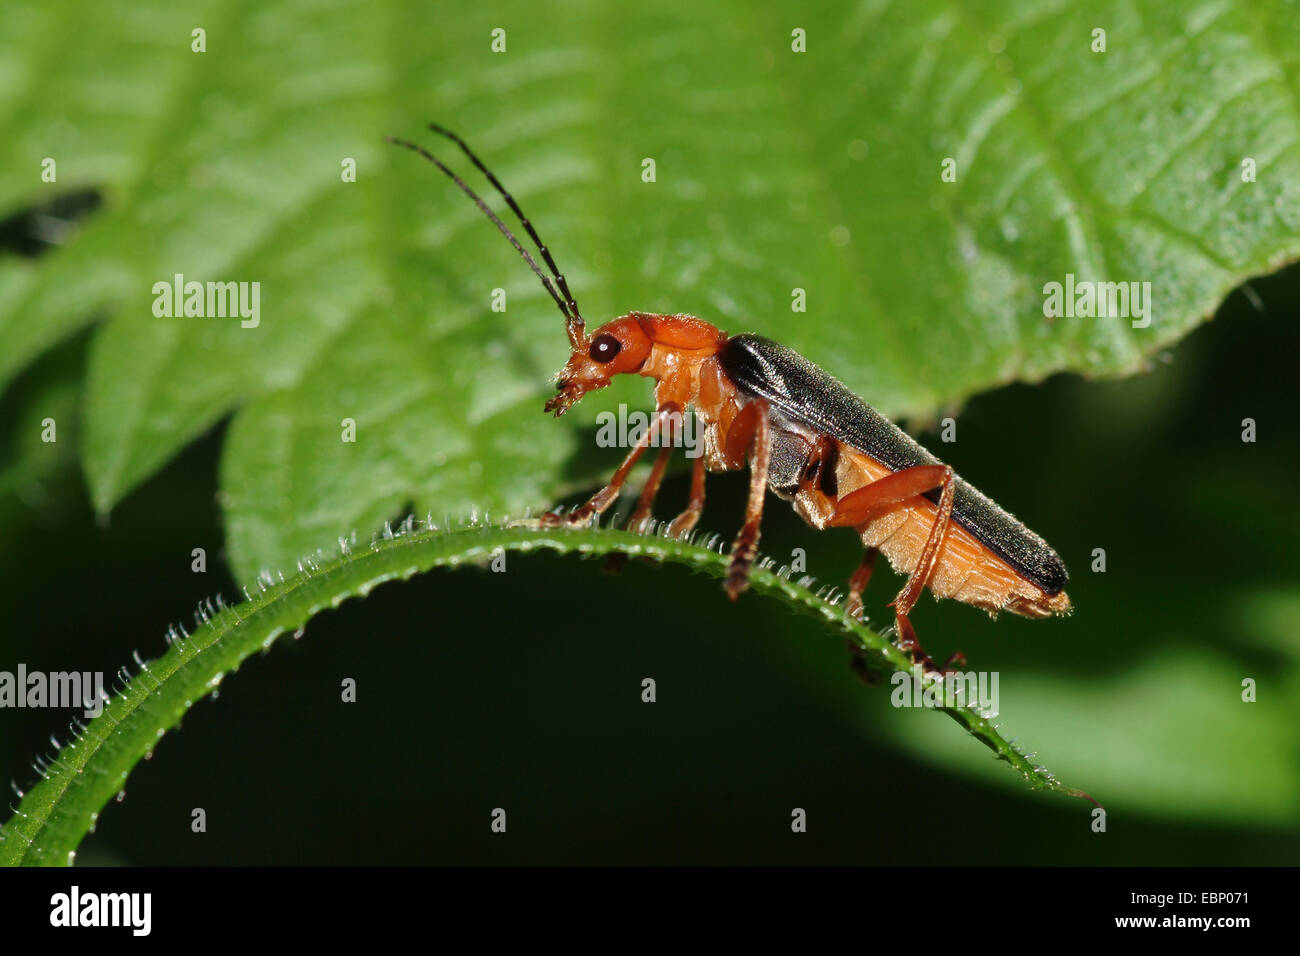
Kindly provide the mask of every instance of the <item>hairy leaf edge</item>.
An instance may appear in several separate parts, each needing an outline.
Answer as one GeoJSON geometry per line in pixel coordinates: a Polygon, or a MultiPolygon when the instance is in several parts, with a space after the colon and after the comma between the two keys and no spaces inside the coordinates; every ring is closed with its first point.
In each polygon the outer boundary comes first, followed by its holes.
{"type": "MultiPolygon", "coordinates": [[[[278,636],[291,630],[297,636],[312,617],[353,597],[366,597],[377,585],[431,570],[489,561],[495,553],[543,550],[598,557],[615,552],[682,565],[722,579],[728,565],[718,536],[677,541],[652,532],[641,534],[604,528],[544,529],[529,521],[493,523],[475,518],[456,526],[440,528],[429,518],[418,522],[412,515],[395,530],[389,524],[366,545],[340,537],[338,551],[303,558],[292,575],[262,573],[241,604],[228,606],[220,596],[200,602],[193,631],[175,625],[167,631],[168,651],[150,662],[135,654],[136,672],[120,669],[112,697],[89,723],[72,722],[72,740],[49,759],[35,761],[41,779],[22,796],[12,818],[0,830],[0,863],[7,865],[72,865],[79,842],[93,829],[103,806],[122,791],[132,769],[184,715],[194,702],[216,691],[224,677],[257,650],[267,651],[278,636]]],[[[763,557],[754,567],[752,590],[776,598],[792,609],[818,617],[851,640],[874,670],[915,673],[910,657],[884,636],[847,616],[834,589],[820,587],[807,575],[794,580],[789,569],[763,557]]],[[[1094,801],[1085,792],[1065,786],[1004,737],[990,716],[971,704],[935,707],[948,714],[1022,776],[1032,789],[1053,791],[1094,801]]],[[[923,678],[927,684],[940,678],[931,673],[923,678]]]]}

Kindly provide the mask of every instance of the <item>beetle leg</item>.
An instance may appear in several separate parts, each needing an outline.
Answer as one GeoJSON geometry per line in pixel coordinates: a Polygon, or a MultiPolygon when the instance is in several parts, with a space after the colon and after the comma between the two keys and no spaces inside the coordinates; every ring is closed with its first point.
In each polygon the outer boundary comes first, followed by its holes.
{"type": "MultiPolygon", "coordinates": [[[[933,572],[951,516],[955,491],[955,483],[952,469],[945,465],[926,465],[902,469],[856,490],[838,501],[834,512],[827,522],[828,526],[862,526],[875,516],[935,488],[941,489],[936,516],[916,564],[903,588],[890,604],[895,610],[900,647],[911,653],[914,660],[933,669],[934,663],[921,648],[908,616],[933,572]]],[[[854,594],[851,581],[850,604],[852,608],[854,594]]]]}
{"type": "Polygon", "coordinates": [[[729,459],[736,452],[748,447],[750,454],[750,485],[745,520],[733,544],[726,582],[726,590],[733,601],[749,587],[749,576],[757,550],[762,513],[766,493],[771,447],[767,401],[761,400],[750,401],[736,418],[727,437],[726,445],[729,459]]]}
{"type": "Polygon", "coordinates": [[[722,441],[722,455],[727,470],[735,470],[743,467],[747,456],[752,450],[758,432],[760,420],[766,425],[768,405],[764,399],[754,399],[744,406],[735,416],[722,441]]]}
{"type": "MultiPolygon", "coordinates": [[[[643,488],[636,508],[625,526],[627,530],[637,533],[642,533],[650,522],[653,503],[672,451],[671,445],[665,445],[661,449],[643,488]]],[[[610,573],[619,573],[626,564],[628,556],[623,552],[610,552],[604,559],[603,570],[610,573]]]]}
{"type": "Polygon", "coordinates": [[[921,647],[917,638],[914,628],[906,614],[897,612],[895,625],[898,637],[897,642],[900,649],[909,653],[914,664],[922,666],[925,671],[936,670],[934,662],[921,647]]]}
{"type": "Polygon", "coordinates": [[[876,548],[867,548],[859,565],[850,579],[848,598],[846,604],[846,613],[854,619],[861,620],[863,612],[862,595],[871,578],[876,558],[879,552],[876,548]]]}
{"type": "Polygon", "coordinates": [[[671,431],[666,439],[661,437],[662,447],[643,488],[636,507],[626,526],[628,530],[640,533],[650,521],[654,501],[657,494],[673,449],[671,431]]]}
{"type": "Polygon", "coordinates": [[[827,522],[828,527],[859,526],[878,514],[943,485],[951,479],[951,467],[944,465],[923,465],[902,469],[870,483],[840,498],[835,504],[835,510],[827,522]]]}
{"type": "Polygon", "coordinates": [[[955,487],[953,470],[947,465],[926,465],[902,469],[856,490],[838,501],[826,526],[861,526],[880,513],[936,488],[942,489],[933,524],[917,563],[903,589],[891,604],[900,614],[905,615],[913,608],[936,563],[940,546],[951,516],[955,487]]]}
{"type": "Polygon", "coordinates": [[[638,443],[629,453],[611,478],[610,482],[570,515],[550,513],[543,515],[540,520],[543,527],[566,526],[581,526],[603,513],[617,498],[630,472],[649,446],[657,428],[662,429],[664,421],[671,421],[669,416],[675,412],[680,415],[681,407],[672,401],[658,408],[655,427],[647,430],[638,443]]]}
{"type": "Polygon", "coordinates": [[[942,670],[945,674],[967,666],[968,661],[963,653],[959,651],[954,651],[946,661],[942,668],[942,670]]]}
{"type": "MultiPolygon", "coordinates": [[[[902,589],[891,604],[896,613],[896,620],[901,646],[911,652],[913,660],[929,669],[936,669],[935,663],[921,648],[907,615],[915,604],[931,573],[936,562],[940,546],[951,516],[955,487],[951,468],[947,468],[935,520],[916,566],[902,589]]],[[[941,670],[946,673],[950,668],[951,660],[941,670]]]]}
{"type": "Polygon", "coordinates": [[[690,495],[687,508],[670,523],[667,535],[673,538],[679,538],[693,530],[703,511],[705,495],[706,462],[704,456],[701,454],[694,459],[690,495]]]}
{"type": "Polygon", "coordinates": [[[967,665],[967,658],[959,651],[952,653],[941,667],[921,648],[913,626],[907,615],[896,615],[896,628],[899,636],[898,645],[902,650],[909,652],[914,664],[919,665],[926,671],[936,671],[945,676],[967,665]]]}
{"type": "Polygon", "coordinates": [[[899,615],[906,615],[914,606],[934,569],[942,541],[950,521],[955,493],[955,485],[952,468],[939,465],[943,470],[942,488],[934,522],[917,564],[910,575],[904,587],[890,604],[899,615]]]}

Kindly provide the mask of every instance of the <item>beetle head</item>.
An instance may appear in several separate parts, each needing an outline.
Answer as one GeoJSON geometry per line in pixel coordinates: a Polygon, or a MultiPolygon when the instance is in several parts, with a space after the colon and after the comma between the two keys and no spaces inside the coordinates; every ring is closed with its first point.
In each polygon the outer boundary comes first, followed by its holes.
{"type": "Polygon", "coordinates": [[[560,416],[589,392],[606,387],[614,375],[638,372],[650,355],[652,340],[636,317],[628,315],[611,321],[574,343],[570,359],[556,377],[558,393],[546,403],[545,410],[560,416]]]}

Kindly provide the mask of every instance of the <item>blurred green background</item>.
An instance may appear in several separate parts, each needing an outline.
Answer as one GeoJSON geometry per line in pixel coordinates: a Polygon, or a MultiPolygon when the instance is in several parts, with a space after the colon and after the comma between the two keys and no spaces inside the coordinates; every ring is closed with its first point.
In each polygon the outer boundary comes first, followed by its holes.
{"type": "MultiPolygon", "coordinates": [[[[1000,671],[1004,729],[1067,784],[1092,792],[1109,810],[1106,834],[1090,831],[1090,806],[1034,792],[942,715],[895,709],[851,675],[842,641],[752,594],[734,606],[713,580],[633,562],[619,575],[557,556],[511,557],[504,576],[468,569],[381,588],[283,640],[199,702],[103,814],[80,863],[758,862],[919,863],[1300,863],[1300,571],[1293,368],[1300,271],[1291,268],[1232,293],[1209,323],[1173,345],[1230,286],[1294,249],[1293,204],[1273,200],[1294,118],[1272,105],[1295,88],[1295,53],[1260,43],[1258,20],[1154,4],[1146,20],[1119,5],[1069,13],[1036,5],[990,4],[973,14],[918,4],[917,13],[846,7],[808,19],[810,43],[833,46],[773,92],[762,78],[788,44],[790,19],[773,8],[748,21],[740,5],[692,16],[584,5],[572,22],[506,5],[440,18],[436,12],[380,6],[375,17],[293,5],[136,9],[114,25],[110,6],[73,64],[51,71],[44,92],[22,78],[40,74],[59,24],[76,20],[77,4],[7,6],[0,102],[13,125],[0,195],[0,365],[15,376],[0,394],[0,669],[101,670],[160,653],[170,624],[248,569],[361,528],[412,503],[437,514],[473,504],[576,502],[618,455],[591,441],[593,408],[560,424],[539,411],[547,377],[564,355],[559,322],[508,247],[433,172],[378,145],[379,133],[413,134],[426,117],[484,131],[502,172],[568,267],[590,320],[632,307],[688,310],[788,341],[892,412],[928,413],[912,430],[970,480],[1048,538],[1071,568],[1076,613],[1064,621],[987,620],[980,612],[924,599],[912,618],[932,655],[962,650],[976,669],[1000,671]],[[1064,177],[1084,196],[1085,225],[1119,277],[1158,279],[1163,310],[1153,338],[1041,321],[1042,280],[1081,268],[1055,181],[1064,177]],[[169,272],[265,279],[268,339],[158,323],[148,315],[149,282],[169,272]],[[1026,84],[957,198],[934,200],[936,162],[986,120],[982,83],[1026,84]],[[1105,83],[1062,60],[1096,16],[1139,83],[1108,103],[1105,83]],[[1247,147],[1273,163],[1273,184],[1219,205],[1222,177],[1247,147]],[[380,414],[384,441],[339,458],[336,421],[354,407],[380,414]],[[57,141],[63,195],[98,198],[32,211],[34,169],[57,141]],[[1092,116],[1090,134],[1038,172],[1020,170],[1016,157],[1059,141],[1071,116],[1092,116]],[[503,16],[523,65],[493,74],[486,33],[503,16]],[[209,22],[217,42],[197,78],[185,81],[189,25],[209,22]],[[1036,386],[994,384],[1063,367],[1109,373],[1144,368],[1136,378],[1093,380],[1059,373],[1036,386]],[[323,195],[353,150],[363,160],[355,192],[323,195]],[[50,218],[80,217],[84,235],[51,248],[50,218]],[[658,150],[663,191],[639,183],[639,157],[658,150]],[[958,442],[942,445],[931,428],[940,413],[958,409],[958,442]],[[1024,183],[1003,215],[987,198],[1014,172],[1024,183]],[[1266,76],[1255,96],[1226,109],[1214,97],[1266,76]],[[510,288],[505,323],[486,313],[486,289],[510,288]],[[1150,170],[1160,171],[1138,202],[1107,207],[1150,170]],[[39,445],[33,424],[49,414],[60,421],[57,445],[39,445]],[[791,314],[788,289],[807,284],[815,309],[791,314]],[[507,838],[487,827],[493,807],[510,813],[507,838]],[[190,573],[191,548],[206,547],[206,575],[190,573]],[[357,704],[339,703],[339,681],[355,678],[357,704]],[[640,703],[640,680],[654,677],[659,701],[640,703]],[[789,832],[790,809],[809,814],[806,834],[789,832]],[[207,810],[208,833],[190,832],[190,811],[207,810]],[[1258,703],[1240,702],[1242,679],[1258,681],[1258,703]],[[1258,422],[1258,442],[1241,442],[1241,419],[1258,422]]],[[[814,534],[773,499],[762,550],[781,559],[806,549],[810,574],[840,585],[858,560],[849,534],[814,534]]],[[[0,710],[0,778],[33,780],[30,759],[66,737],[62,715],[0,710]]],[[[711,478],[704,528],[729,536],[741,518],[745,478],[711,478]]],[[[878,622],[900,580],[881,569],[866,601],[878,622]]],[[[662,493],[666,516],[687,493],[680,468],[662,493]]],[[[648,407],[644,382],[604,398],[648,407]]]]}

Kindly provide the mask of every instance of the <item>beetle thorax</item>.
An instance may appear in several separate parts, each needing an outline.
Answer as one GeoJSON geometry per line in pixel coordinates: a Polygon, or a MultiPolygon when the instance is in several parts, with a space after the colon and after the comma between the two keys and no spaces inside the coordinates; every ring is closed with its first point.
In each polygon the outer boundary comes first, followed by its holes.
{"type": "Polygon", "coordinates": [[[701,365],[716,353],[716,348],[688,350],[655,343],[648,358],[638,374],[656,380],[655,397],[657,407],[661,407],[667,403],[675,403],[684,410],[689,406],[699,404],[701,365]]]}

